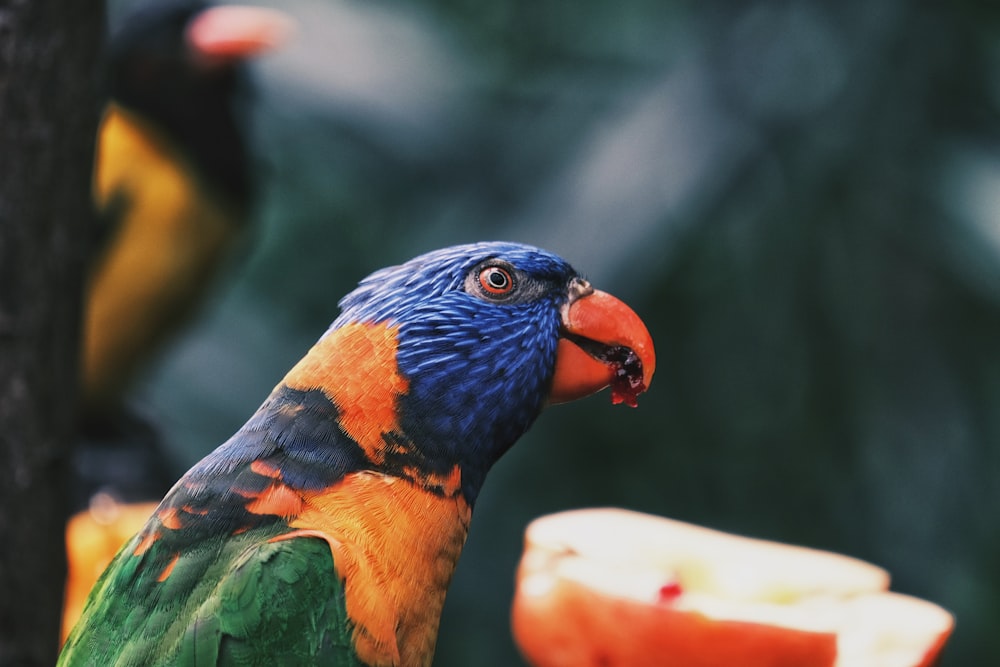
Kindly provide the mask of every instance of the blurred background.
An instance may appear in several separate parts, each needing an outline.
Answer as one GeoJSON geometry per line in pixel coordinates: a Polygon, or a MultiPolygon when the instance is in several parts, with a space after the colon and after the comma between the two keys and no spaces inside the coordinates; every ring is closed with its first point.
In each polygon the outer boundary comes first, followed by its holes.
{"type": "MultiPolygon", "coordinates": [[[[615,504],[736,532],[844,552],[888,568],[896,590],[928,598],[955,612],[958,626],[942,664],[946,667],[989,664],[1000,648],[1000,292],[1000,6],[984,2],[910,3],[900,0],[813,2],[629,0],[574,2],[431,0],[274,0],[299,21],[291,46],[258,62],[253,71],[256,94],[245,103],[260,186],[252,231],[198,318],[144,376],[132,402],[160,427],[178,474],[237,429],[337,314],[336,301],[370,271],[437,247],[475,240],[506,239],[537,244],[564,256],[601,288],[624,299],[644,318],[658,346],[658,377],[636,411],[611,406],[607,393],[548,411],[497,467],[485,487],[445,609],[435,665],[513,666],[522,664],[511,639],[508,616],[523,527],[537,515],[569,508],[615,504]]],[[[111,5],[112,24],[129,3],[119,0],[111,5]]]]}

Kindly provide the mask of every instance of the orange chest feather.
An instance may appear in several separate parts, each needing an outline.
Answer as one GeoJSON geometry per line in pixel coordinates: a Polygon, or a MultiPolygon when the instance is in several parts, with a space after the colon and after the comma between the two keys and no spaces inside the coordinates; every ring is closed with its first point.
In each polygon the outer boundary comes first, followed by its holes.
{"type": "Polygon", "coordinates": [[[339,576],[344,579],[347,614],[355,625],[354,640],[360,659],[374,667],[393,665],[415,667],[430,665],[445,594],[467,534],[471,510],[457,489],[449,497],[432,493],[406,480],[371,472],[362,472],[348,476],[334,488],[304,496],[304,508],[290,523],[295,530],[289,537],[310,535],[325,538],[332,549],[339,576]]]}

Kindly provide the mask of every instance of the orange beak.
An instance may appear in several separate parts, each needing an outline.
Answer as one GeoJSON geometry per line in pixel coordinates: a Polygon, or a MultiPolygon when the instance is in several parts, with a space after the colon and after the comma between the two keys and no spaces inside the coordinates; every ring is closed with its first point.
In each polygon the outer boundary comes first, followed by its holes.
{"type": "Polygon", "coordinates": [[[609,294],[594,289],[583,279],[574,279],[570,286],[570,297],[562,313],[562,334],[558,344],[555,373],[549,399],[549,403],[562,403],[577,399],[611,386],[613,403],[625,403],[634,407],[637,396],[648,388],[655,370],[655,356],[652,339],[644,324],[635,312],[622,302],[609,294]]]}
{"type": "Polygon", "coordinates": [[[189,46],[200,57],[213,62],[233,62],[264,54],[277,48],[287,41],[294,27],[294,23],[290,16],[278,10],[252,6],[222,5],[205,9],[193,19],[187,28],[187,38],[189,46]]]}

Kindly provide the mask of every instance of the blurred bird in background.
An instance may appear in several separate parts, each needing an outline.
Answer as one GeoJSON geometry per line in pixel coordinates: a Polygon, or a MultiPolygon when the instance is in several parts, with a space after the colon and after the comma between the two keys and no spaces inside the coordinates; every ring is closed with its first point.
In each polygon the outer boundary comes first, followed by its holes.
{"type": "Polygon", "coordinates": [[[127,664],[230,665],[430,666],[444,597],[468,530],[471,513],[489,469],[530,426],[545,406],[575,400],[610,386],[612,402],[634,404],[653,378],[655,359],[652,340],[640,318],[619,299],[595,289],[561,258],[531,246],[493,242],[449,247],[374,273],[340,301],[341,314],[301,361],[293,367],[244,427],[178,481],[142,530],[122,550],[94,588],[60,658],[60,665],[127,664]]]}
{"type": "Polygon", "coordinates": [[[246,227],[252,196],[252,165],[238,99],[248,93],[244,61],[276,46],[288,30],[288,20],[275,11],[246,7],[209,7],[199,2],[165,0],[141,6],[130,15],[112,38],[108,54],[110,98],[100,126],[94,178],[94,195],[104,234],[92,272],[86,321],[83,396],[87,413],[105,413],[121,403],[123,391],[140,367],[192,313],[240,231],[246,227]]]}
{"type": "Polygon", "coordinates": [[[124,539],[132,534],[149,509],[146,502],[160,498],[174,480],[173,463],[155,428],[129,406],[128,391],[136,377],[196,311],[249,222],[254,187],[253,168],[241,108],[249,91],[245,62],[278,46],[288,34],[291,20],[275,10],[237,6],[215,7],[189,0],[163,0],[135,6],[112,36],[107,51],[107,82],[109,98],[98,133],[92,190],[101,226],[86,296],[80,436],[74,454],[73,510],[80,511],[68,528],[69,578],[65,625],[78,613],[90,586],[124,539]],[[140,503],[134,509],[119,503],[140,503]]]}

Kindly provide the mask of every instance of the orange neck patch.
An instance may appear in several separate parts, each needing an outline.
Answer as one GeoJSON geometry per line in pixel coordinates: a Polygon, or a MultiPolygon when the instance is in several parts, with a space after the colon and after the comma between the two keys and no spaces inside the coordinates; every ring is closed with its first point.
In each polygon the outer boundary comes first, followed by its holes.
{"type": "MultiPolygon", "coordinates": [[[[329,542],[338,574],[344,581],[347,613],[354,625],[353,638],[360,659],[372,667],[394,666],[419,667],[431,664],[445,594],[466,537],[472,511],[462,494],[462,473],[458,466],[440,474],[409,465],[400,477],[369,471],[351,473],[327,489],[316,491],[294,490],[284,484],[279,470],[262,461],[250,465],[253,471],[273,481],[246,506],[251,513],[280,514],[288,520],[291,532],[273,539],[319,537],[329,542]]],[[[340,428],[358,444],[375,467],[386,463],[387,449],[385,434],[401,431],[396,414],[399,398],[407,393],[410,384],[401,376],[396,361],[398,326],[353,323],[327,333],[285,377],[282,384],[298,391],[320,390],[336,406],[340,428]]]]}
{"type": "Polygon", "coordinates": [[[457,490],[450,496],[440,496],[404,479],[373,472],[362,472],[349,475],[331,489],[305,494],[305,509],[289,524],[295,531],[278,539],[313,536],[325,539],[330,544],[339,576],[344,580],[347,613],[354,624],[354,643],[360,659],[373,667],[396,665],[419,667],[431,664],[445,594],[467,534],[471,509],[457,490]]]}
{"type": "Polygon", "coordinates": [[[338,409],[340,425],[347,434],[358,443],[373,463],[382,464],[385,460],[385,444],[382,435],[399,429],[396,413],[397,398],[408,391],[408,381],[400,375],[396,362],[397,335],[398,327],[381,324],[349,324],[330,332],[318,341],[305,357],[290,370],[282,382],[290,388],[304,391],[320,389],[338,409]]]}

